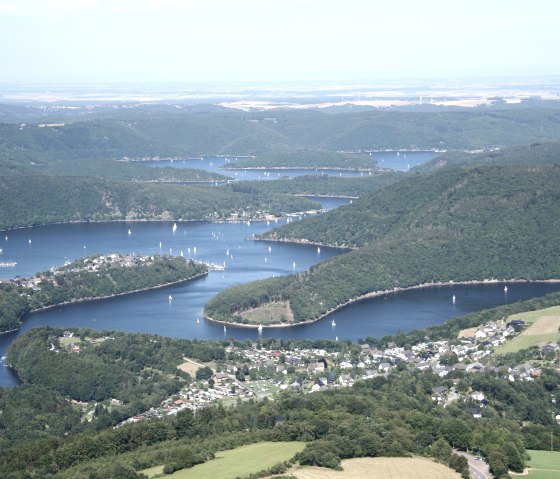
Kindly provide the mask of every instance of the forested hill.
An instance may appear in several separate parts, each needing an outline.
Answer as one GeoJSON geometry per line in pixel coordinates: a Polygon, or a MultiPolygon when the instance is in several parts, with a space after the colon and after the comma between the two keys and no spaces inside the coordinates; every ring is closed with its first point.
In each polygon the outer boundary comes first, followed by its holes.
{"type": "Polygon", "coordinates": [[[36,162],[100,158],[207,155],[220,153],[235,155],[282,153],[300,150],[330,151],[397,148],[444,149],[473,149],[525,144],[537,141],[554,141],[560,138],[560,110],[547,108],[493,109],[478,108],[466,111],[411,112],[378,110],[358,112],[332,113],[317,111],[272,110],[267,112],[213,111],[185,112],[178,114],[130,111],[127,116],[121,112],[119,119],[95,118],[80,120],[73,118],[41,123],[0,123],[0,159],[10,160],[16,158],[36,162]]]}
{"type": "Polygon", "coordinates": [[[520,165],[537,164],[541,165],[550,164],[560,164],[560,142],[549,142],[547,143],[533,143],[529,145],[515,146],[487,152],[475,154],[457,151],[444,153],[423,164],[416,167],[411,171],[417,173],[422,172],[427,172],[445,166],[464,166],[487,165],[520,165]]]}
{"type": "MultiPolygon", "coordinates": [[[[449,168],[425,175],[411,175],[402,180],[363,197],[349,205],[338,208],[318,217],[309,218],[277,228],[261,236],[261,239],[306,241],[328,245],[356,248],[385,239],[392,241],[411,241],[428,238],[454,239],[475,231],[486,236],[492,233],[505,213],[514,221],[521,222],[523,215],[529,213],[524,208],[545,200],[544,195],[551,203],[551,217],[544,216],[544,212],[534,211],[533,219],[541,219],[546,225],[560,213],[560,183],[556,183],[560,166],[521,167],[502,167],[496,166],[465,169],[449,168]]],[[[521,230],[524,226],[513,223],[511,227],[521,230]]]]}
{"type": "Polygon", "coordinates": [[[262,192],[241,193],[226,187],[187,186],[168,184],[147,184],[80,177],[20,176],[0,176],[0,230],[4,229],[50,223],[76,221],[138,220],[142,219],[161,220],[225,220],[233,214],[238,214],[246,219],[261,217],[265,214],[281,215],[286,212],[296,212],[320,208],[319,204],[306,199],[262,192]]]}
{"type": "Polygon", "coordinates": [[[335,211],[273,232],[272,237],[360,247],[357,251],[332,258],[312,268],[308,273],[236,286],[217,295],[206,306],[205,315],[227,321],[240,321],[239,312],[258,306],[262,307],[273,301],[286,300],[291,307],[295,322],[313,320],[353,299],[371,292],[409,287],[425,283],[495,279],[539,279],[560,278],[560,251],[557,240],[560,234],[560,166],[545,167],[480,167],[469,169],[443,169],[428,175],[409,178],[335,211]]]}

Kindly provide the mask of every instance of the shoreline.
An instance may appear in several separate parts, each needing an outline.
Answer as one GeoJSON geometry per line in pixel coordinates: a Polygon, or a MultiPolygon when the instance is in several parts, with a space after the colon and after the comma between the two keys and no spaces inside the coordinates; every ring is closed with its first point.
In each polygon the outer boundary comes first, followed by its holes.
{"type": "Polygon", "coordinates": [[[311,171],[315,170],[320,171],[332,170],[337,171],[362,172],[375,172],[380,174],[393,170],[381,168],[358,167],[328,166],[320,166],[315,167],[311,166],[277,166],[271,167],[261,166],[235,167],[231,167],[224,167],[221,168],[227,171],[232,170],[261,170],[265,171],[269,170],[271,171],[294,170],[307,170],[311,171]]]}
{"type": "Polygon", "coordinates": [[[341,246],[324,244],[322,243],[305,240],[283,239],[274,239],[266,238],[250,237],[249,239],[253,241],[265,241],[279,243],[285,243],[305,245],[322,247],[326,248],[347,250],[349,252],[360,248],[355,247],[341,246]]]}
{"type": "MultiPolygon", "coordinates": [[[[215,224],[224,223],[244,223],[248,221],[253,222],[268,221],[301,215],[308,214],[316,214],[318,210],[308,210],[308,211],[288,213],[283,216],[277,217],[270,215],[266,215],[255,218],[231,219],[226,218],[222,219],[170,219],[154,218],[148,219],[144,218],[118,219],[82,220],[77,220],[61,221],[22,226],[18,226],[4,229],[0,229],[0,233],[24,229],[49,226],[53,225],[74,224],[103,223],[125,223],[148,222],[191,223],[211,223],[215,224]]],[[[302,197],[307,195],[298,195],[302,197]]]]}
{"type": "MultiPolygon", "coordinates": [[[[288,324],[280,324],[262,325],[262,329],[269,328],[284,328],[312,324],[321,320],[338,310],[355,303],[376,297],[417,289],[433,287],[446,287],[458,285],[471,285],[492,284],[515,283],[560,283],[560,279],[535,280],[513,279],[505,280],[490,279],[478,280],[459,281],[437,282],[424,283],[407,287],[399,287],[391,289],[370,292],[351,299],[329,310],[318,317],[311,320],[288,324]]],[[[203,314],[204,319],[212,322],[238,327],[258,329],[260,325],[244,324],[217,320],[203,314]]]]}
{"type": "MultiPolygon", "coordinates": [[[[56,308],[79,303],[90,302],[115,298],[117,297],[159,289],[188,282],[208,275],[209,271],[207,271],[185,279],[175,281],[154,286],[139,289],[115,294],[90,298],[81,298],[46,306],[31,310],[20,319],[20,322],[23,322],[27,316],[37,312],[40,312],[56,308]]],[[[1,331],[0,335],[8,334],[17,331],[21,329],[21,324],[19,327],[8,331],[1,331]]]]}

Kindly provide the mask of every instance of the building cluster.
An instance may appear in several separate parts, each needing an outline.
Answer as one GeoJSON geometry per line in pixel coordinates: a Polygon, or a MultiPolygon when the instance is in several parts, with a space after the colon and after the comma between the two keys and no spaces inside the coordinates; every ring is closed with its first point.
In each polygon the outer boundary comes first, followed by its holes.
{"type": "MultiPolygon", "coordinates": [[[[137,420],[174,414],[184,409],[198,410],[220,401],[242,400],[267,396],[272,397],[282,390],[296,390],[306,394],[331,388],[350,387],[358,380],[386,377],[393,370],[407,368],[430,371],[443,379],[454,371],[472,374],[489,371],[512,381],[530,381],[540,376],[541,370],[528,362],[506,366],[494,367],[483,364],[480,360],[492,353],[493,349],[516,335],[516,330],[523,322],[519,320],[511,323],[490,322],[473,331],[471,335],[454,340],[432,341],[428,339],[406,349],[390,342],[385,348],[379,349],[362,344],[343,352],[318,349],[269,350],[247,345],[240,347],[229,346],[226,350],[228,359],[218,369],[211,379],[203,381],[194,381],[179,393],[163,402],[161,406],[130,420],[137,420]]],[[[469,410],[475,418],[483,417],[486,398],[481,391],[472,391],[467,394],[461,394],[455,389],[458,379],[452,379],[446,383],[454,386],[438,386],[432,390],[432,399],[437,403],[446,405],[458,400],[466,402],[469,410]]],[[[560,351],[558,344],[551,343],[542,347],[543,352],[560,351]]]]}

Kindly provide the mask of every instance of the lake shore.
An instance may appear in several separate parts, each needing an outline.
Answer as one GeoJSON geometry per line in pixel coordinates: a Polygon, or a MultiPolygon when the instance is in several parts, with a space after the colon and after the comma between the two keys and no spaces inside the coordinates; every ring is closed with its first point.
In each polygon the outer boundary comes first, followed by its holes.
{"type": "MultiPolygon", "coordinates": [[[[171,286],[182,284],[192,281],[204,276],[208,275],[208,271],[187,278],[176,281],[153,286],[130,291],[97,297],[85,298],[76,299],[34,309],[28,312],[20,321],[23,321],[29,315],[34,313],[53,309],[59,307],[80,303],[90,302],[109,299],[148,291],[165,288],[171,286]]],[[[1,331],[0,335],[7,334],[18,331],[21,327],[20,327],[6,331],[1,331]]]]}
{"type": "Polygon", "coordinates": [[[374,291],[351,299],[332,308],[315,319],[295,323],[262,325],[254,324],[244,324],[217,320],[204,315],[204,319],[209,321],[234,327],[258,329],[260,325],[264,329],[297,327],[296,326],[313,324],[325,318],[336,311],[355,303],[373,298],[411,290],[434,287],[448,287],[458,285],[500,284],[521,283],[560,283],[560,279],[535,280],[513,279],[506,280],[506,279],[486,279],[482,280],[455,281],[443,282],[433,282],[407,287],[400,287],[384,290],[374,291]]]}

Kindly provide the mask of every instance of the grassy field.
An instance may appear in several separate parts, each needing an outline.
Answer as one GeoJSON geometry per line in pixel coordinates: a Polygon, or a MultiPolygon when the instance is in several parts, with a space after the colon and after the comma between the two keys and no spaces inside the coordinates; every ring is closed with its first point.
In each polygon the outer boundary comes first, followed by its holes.
{"type": "Polygon", "coordinates": [[[560,306],[556,306],[551,308],[530,312],[520,313],[509,316],[505,322],[509,322],[515,319],[521,319],[525,321],[527,329],[510,341],[507,342],[496,350],[496,354],[504,354],[514,352],[534,346],[541,345],[551,341],[556,342],[560,340],[560,306]]]}
{"type": "Polygon", "coordinates": [[[560,452],[556,452],[536,450],[528,450],[531,457],[529,464],[529,473],[526,477],[530,479],[556,479],[560,477],[560,452]]]}
{"type": "Polygon", "coordinates": [[[380,457],[378,458],[357,458],[342,461],[343,471],[336,471],[329,469],[314,467],[303,468],[289,473],[300,479],[400,479],[404,478],[411,479],[459,479],[460,475],[446,466],[425,458],[404,458],[380,457]]]}
{"type": "Polygon", "coordinates": [[[243,319],[247,319],[252,324],[260,324],[264,325],[281,323],[282,317],[286,323],[293,322],[293,314],[289,304],[286,300],[281,302],[272,302],[255,309],[252,309],[241,312],[240,315],[243,319]]]}
{"type": "Polygon", "coordinates": [[[193,378],[195,378],[196,371],[200,368],[206,366],[206,364],[202,364],[184,357],[185,361],[185,362],[177,366],[177,368],[187,373],[193,378]]]}
{"type": "Polygon", "coordinates": [[[268,469],[274,465],[290,459],[305,447],[305,443],[299,442],[264,442],[243,446],[232,450],[216,453],[215,459],[189,469],[181,470],[169,475],[163,475],[163,465],[140,471],[152,478],[160,476],[171,479],[198,479],[202,478],[223,479],[233,479],[239,476],[243,477],[253,473],[268,469]]]}

